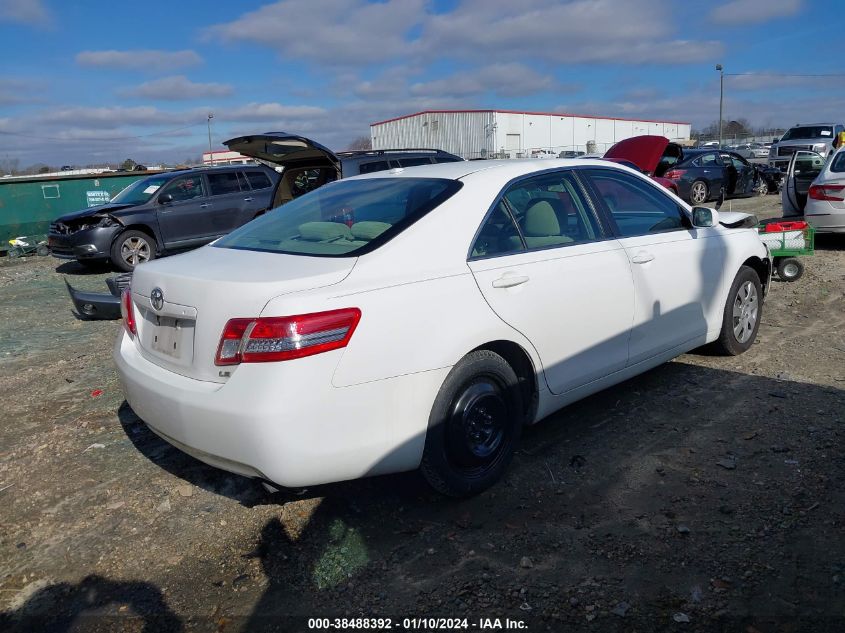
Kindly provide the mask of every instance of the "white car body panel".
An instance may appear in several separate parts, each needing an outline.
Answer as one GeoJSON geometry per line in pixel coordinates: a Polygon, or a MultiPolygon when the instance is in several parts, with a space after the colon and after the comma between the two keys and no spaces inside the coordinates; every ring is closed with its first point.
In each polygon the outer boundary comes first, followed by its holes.
{"type": "Polygon", "coordinates": [[[727,293],[738,268],[751,257],[767,260],[767,251],[753,229],[731,229],[721,226],[588,243],[468,261],[469,250],[477,230],[502,188],[513,179],[551,168],[596,166],[626,170],[690,209],[676,197],[633,170],[596,160],[543,159],[449,163],[371,174],[357,178],[424,177],[462,179],[462,190],[378,249],[357,257],[313,257],[206,247],[185,255],[139,265],[132,280],[132,297],[139,323],[139,336],[119,335],[113,352],[128,403],[147,424],[168,441],[211,465],[285,486],[303,486],[417,468],[420,462],[432,403],[451,368],[471,350],[502,340],[520,347],[533,364],[537,387],[535,411],[527,422],[535,422],[560,407],[653,367],[718,336],[727,293]],[[289,361],[216,367],[213,361],[224,325],[230,318],[292,315],[351,307],[361,309],[361,320],[346,348],[289,361]],[[192,340],[174,360],[152,350],[144,332],[156,315],[190,319],[191,309],[197,314],[192,340]],[[494,288],[491,283],[509,270],[530,280],[508,288],[494,288]],[[157,312],[150,307],[150,292],[156,287],[162,289],[167,305],[157,312]],[[632,263],[643,251],[653,256],[648,262],[632,263]]]}
{"type": "MultiPolygon", "coordinates": [[[[808,198],[804,211],[804,219],[819,232],[845,233],[845,201],[816,200],[808,198]]],[[[845,154],[845,147],[838,149],[836,153],[829,156],[822,171],[812,184],[816,185],[829,184],[845,185],[845,173],[832,171],[831,167],[837,154],[845,154]]]]}

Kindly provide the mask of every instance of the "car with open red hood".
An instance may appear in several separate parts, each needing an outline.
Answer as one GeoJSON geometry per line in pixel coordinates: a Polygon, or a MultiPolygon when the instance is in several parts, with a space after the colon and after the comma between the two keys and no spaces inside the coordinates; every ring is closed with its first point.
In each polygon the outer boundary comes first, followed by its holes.
{"type": "Polygon", "coordinates": [[[662,136],[644,135],[619,141],[605,154],[605,158],[617,161],[630,161],[646,174],[668,187],[683,199],[694,205],[698,205],[723,197],[741,197],[767,193],[769,187],[757,168],[735,152],[723,150],[697,149],[686,149],[662,136]],[[664,181],[672,182],[671,186],[664,181]]]}
{"type": "Polygon", "coordinates": [[[615,144],[605,153],[604,158],[612,161],[632,164],[638,169],[666,188],[675,193],[679,193],[677,184],[672,180],[656,175],[657,170],[663,157],[679,159],[684,155],[681,147],[663,136],[649,135],[644,135],[626,139],[615,144]]]}

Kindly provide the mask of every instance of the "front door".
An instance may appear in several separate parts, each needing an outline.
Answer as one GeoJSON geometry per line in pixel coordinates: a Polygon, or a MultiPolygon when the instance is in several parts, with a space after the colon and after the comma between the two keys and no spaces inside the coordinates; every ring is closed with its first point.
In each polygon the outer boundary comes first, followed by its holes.
{"type": "Polygon", "coordinates": [[[716,232],[710,229],[692,229],[681,207],[661,188],[642,178],[616,170],[599,168],[589,168],[584,170],[590,181],[599,206],[603,207],[614,232],[624,247],[632,269],[635,297],[635,305],[629,349],[629,364],[633,365],[670,350],[704,344],[709,324],[724,298],[718,296],[725,252],[724,245],[716,232]]]}
{"type": "Polygon", "coordinates": [[[818,176],[824,168],[825,160],[821,155],[815,152],[806,150],[800,150],[793,153],[788,166],[785,181],[782,191],[782,198],[784,217],[791,216],[802,216],[806,205],[810,185],[818,176]]]}
{"type": "Polygon", "coordinates": [[[209,219],[212,203],[208,197],[202,174],[198,173],[175,178],[164,188],[159,197],[166,194],[170,196],[170,201],[159,205],[157,212],[159,225],[166,248],[177,248],[190,246],[205,241],[213,231],[209,219]]]}
{"type": "Polygon", "coordinates": [[[553,393],[560,394],[624,368],[627,360],[629,334],[634,304],[630,266],[624,250],[618,241],[607,238],[586,202],[583,191],[570,172],[556,171],[519,181],[506,190],[480,230],[468,264],[485,299],[500,318],[529,339],[540,357],[548,386],[553,393]]]}

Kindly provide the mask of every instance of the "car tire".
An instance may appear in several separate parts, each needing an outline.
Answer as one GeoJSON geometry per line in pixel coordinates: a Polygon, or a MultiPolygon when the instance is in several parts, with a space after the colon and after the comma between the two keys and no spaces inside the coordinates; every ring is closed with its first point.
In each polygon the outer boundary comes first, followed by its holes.
{"type": "Polygon", "coordinates": [[[500,355],[488,350],[477,350],[464,357],[449,373],[436,398],[431,412],[420,469],[423,476],[432,488],[444,495],[457,498],[475,495],[494,484],[502,475],[511,461],[520,437],[524,421],[523,402],[518,378],[514,370],[500,355]]]}
{"type": "Polygon", "coordinates": [[[139,264],[155,259],[156,253],[156,242],[149,234],[138,230],[128,230],[119,234],[112,244],[111,253],[111,262],[119,269],[126,272],[131,272],[139,264]]]}
{"type": "Polygon", "coordinates": [[[695,180],[690,187],[690,203],[694,205],[698,205],[706,203],[709,199],[709,188],[706,182],[702,180],[695,180]]]}
{"type": "Polygon", "coordinates": [[[761,177],[758,181],[753,188],[753,193],[758,196],[766,196],[769,192],[769,188],[768,184],[765,179],[761,177]]]}
{"type": "Polygon", "coordinates": [[[756,339],[762,317],[763,301],[762,285],[757,272],[749,266],[742,266],[736,276],[732,285],[725,304],[722,327],[719,338],[714,342],[714,348],[717,353],[733,356],[740,355],[749,349],[756,339]]]}
{"type": "Polygon", "coordinates": [[[787,257],[778,260],[776,271],[779,279],[788,282],[794,282],[801,278],[804,272],[804,266],[800,259],[795,257],[787,257]]]}

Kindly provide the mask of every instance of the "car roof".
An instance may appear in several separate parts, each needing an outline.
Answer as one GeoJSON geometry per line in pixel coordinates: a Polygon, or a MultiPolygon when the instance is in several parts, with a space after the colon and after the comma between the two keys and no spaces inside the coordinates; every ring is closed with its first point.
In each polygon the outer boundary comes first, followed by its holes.
{"type": "Polygon", "coordinates": [[[438,178],[460,180],[481,172],[495,173],[496,178],[509,180],[524,175],[559,168],[597,166],[633,171],[626,167],[599,158],[591,159],[545,158],[547,159],[505,159],[452,162],[386,170],[353,177],[349,179],[408,177],[425,178],[438,178]]]}

